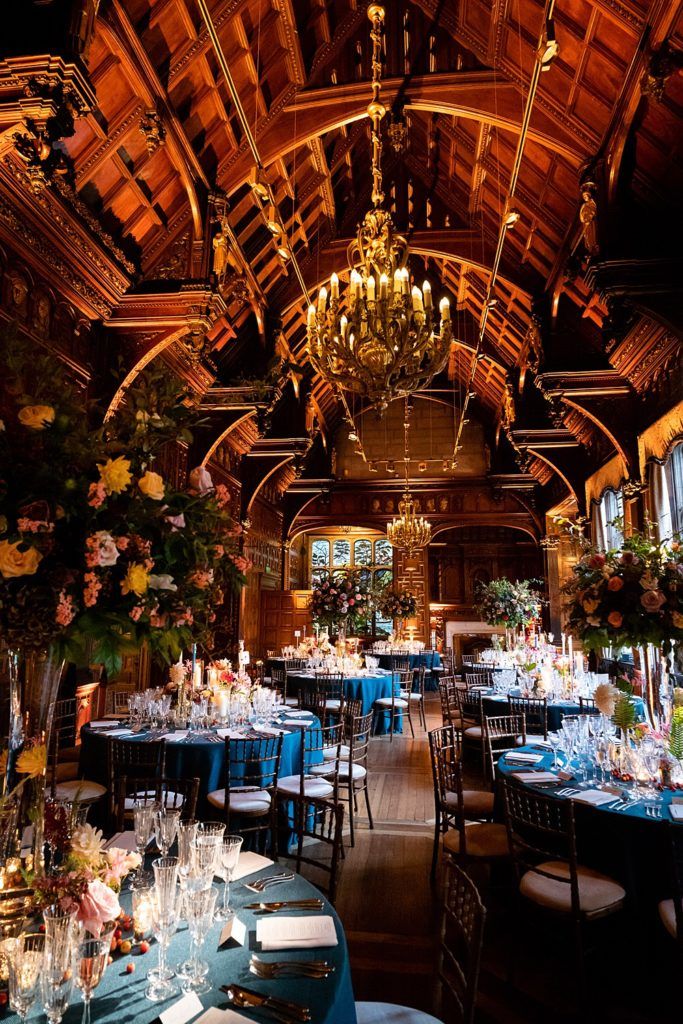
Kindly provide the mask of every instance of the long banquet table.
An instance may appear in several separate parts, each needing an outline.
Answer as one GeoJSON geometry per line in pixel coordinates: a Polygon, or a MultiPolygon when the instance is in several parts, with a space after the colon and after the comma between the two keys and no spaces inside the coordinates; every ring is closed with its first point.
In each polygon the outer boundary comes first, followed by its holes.
{"type": "MultiPolygon", "coordinates": [[[[262,953],[256,939],[256,922],[258,918],[254,911],[244,909],[245,904],[256,901],[256,895],[245,888],[243,883],[274,872],[273,866],[264,868],[231,886],[230,900],[239,920],[247,927],[245,946],[217,947],[223,923],[214,925],[207,938],[204,954],[209,963],[210,992],[199,997],[205,1010],[211,1007],[231,1008],[227,996],[220,991],[220,985],[235,983],[265,995],[272,995],[310,1007],[312,1024],[356,1024],[356,1015],[347,948],[343,928],[334,909],[316,888],[300,876],[275,888],[273,899],[284,900],[320,897],[324,900],[323,914],[333,916],[338,942],[336,947],[300,949],[262,953]],[[335,969],[326,979],[314,980],[298,977],[261,980],[249,972],[248,964],[252,951],[270,962],[294,959],[326,959],[335,969]]],[[[129,955],[116,959],[106,970],[101,984],[93,993],[91,1018],[99,1024],[152,1024],[182,993],[164,1003],[153,1003],[144,998],[147,970],[157,966],[157,945],[153,944],[146,955],[129,955]],[[135,973],[126,974],[126,964],[132,961],[135,965],[135,973]]],[[[183,924],[170,941],[168,963],[174,965],[186,959],[189,953],[189,932],[183,924]]],[[[64,1018],[64,1024],[79,1024],[82,1013],[82,1002],[76,993],[64,1018]]],[[[236,1011],[245,1022],[268,1019],[258,1013],[254,1015],[248,1011],[236,1011]]],[[[3,1021],[19,1024],[19,1017],[11,1012],[3,1017],[3,1021]]],[[[130,892],[120,898],[125,911],[130,911],[130,892]]],[[[35,1010],[30,1017],[38,1020],[35,1010]]]]}
{"type": "MultiPolygon", "coordinates": [[[[400,689],[398,681],[394,681],[391,671],[378,670],[374,673],[361,676],[344,676],[344,691],[347,699],[361,699],[364,715],[370,713],[376,700],[383,697],[390,697],[392,692],[392,685],[397,695],[400,689]]],[[[316,676],[310,672],[302,671],[288,672],[288,692],[292,695],[296,694],[302,684],[313,684],[316,676]]],[[[378,715],[375,728],[377,734],[388,734],[388,715],[378,715]]],[[[394,732],[402,732],[402,713],[396,711],[394,732]]]]}

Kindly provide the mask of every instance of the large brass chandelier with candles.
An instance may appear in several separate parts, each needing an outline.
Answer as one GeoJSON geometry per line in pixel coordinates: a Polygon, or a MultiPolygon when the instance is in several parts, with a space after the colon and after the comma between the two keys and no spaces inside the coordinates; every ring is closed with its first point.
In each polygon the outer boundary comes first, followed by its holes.
{"type": "Polygon", "coordinates": [[[309,358],[315,370],[333,387],[362,395],[382,414],[390,401],[422,389],[444,366],[448,358],[452,333],[448,298],[442,298],[437,312],[433,305],[431,285],[425,280],[422,289],[411,285],[407,264],[409,249],[406,239],[396,232],[389,212],[383,208],[381,122],[387,110],[380,101],[382,28],[385,12],[379,4],[371,4],[368,9],[373,47],[372,70],[372,99],[366,110],[371,120],[372,174],[372,209],[367,212],[347,253],[350,272],[349,284],[344,296],[340,295],[339,275],[332,273],[329,288],[321,287],[316,305],[309,306],[307,324],[309,358]]]}
{"type": "Polygon", "coordinates": [[[404,449],[405,487],[403,496],[399,503],[398,509],[399,515],[392,520],[387,526],[387,537],[393,547],[404,550],[410,557],[420,549],[426,546],[430,541],[432,533],[432,527],[429,521],[417,514],[415,503],[410,491],[409,480],[409,467],[410,463],[409,444],[410,410],[406,400],[404,420],[404,449]]]}

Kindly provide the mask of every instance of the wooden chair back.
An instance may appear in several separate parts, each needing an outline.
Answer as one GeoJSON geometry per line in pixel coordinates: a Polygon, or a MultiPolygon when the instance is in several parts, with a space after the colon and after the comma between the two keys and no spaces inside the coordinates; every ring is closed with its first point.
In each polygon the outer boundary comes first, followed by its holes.
{"type": "Polygon", "coordinates": [[[498,759],[504,753],[518,748],[520,738],[522,746],[526,741],[526,724],[524,715],[503,715],[499,716],[485,716],[483,720],[491,780],[495,780],[495,766],[498,759]]]}
{"type": "Polygon", "coordinates": [[[547,698],[527,698],[508,695],[509,714],[514,715],[524,715],[527,729],[530,734],[541,734],[545,740],[548,734],[548,721],[547,698]]]}
{"type": "Polygon", "coordinates": [[[447,1020],[464,1024],[474,1024],[486,912],[476,886],[462,868],[451,861],[446,866],[441,938],[441,957],[440,976],[444,989],[444,1005],[447,1020]]]}
{"type": "Polygon", "coordinates": [[[127,775],[119,778],[116,786],[114,813],[117,831],[121,832],[130,827],[132,816],[132,799],[141,798],[148,802],[152,801],[168,809],[179,809],[181,813],[181,820],[191,820],[195,818],[200,779],[196,777],[177,778],[159,777],[150,782],[147,776],[136,777],[127,775]],[[130,801],[127,809],[126,800],[130,801]]]}

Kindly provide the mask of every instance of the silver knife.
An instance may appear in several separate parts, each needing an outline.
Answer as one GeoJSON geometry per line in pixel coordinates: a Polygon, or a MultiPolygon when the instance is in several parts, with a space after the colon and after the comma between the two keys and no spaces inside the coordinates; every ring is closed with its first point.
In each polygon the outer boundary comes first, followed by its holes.
{"type": "Polygon", "coordinates": [[[256,1007],[262,1007],[294,1016],[302,1022],[310,1021],[311,1017],[310,1009],[300,1004],[272,996],[266,996],[233,983],[227,986],[221,986],[221,991],[225,992],[232,1001],[243,1002],[256,1007]]]}

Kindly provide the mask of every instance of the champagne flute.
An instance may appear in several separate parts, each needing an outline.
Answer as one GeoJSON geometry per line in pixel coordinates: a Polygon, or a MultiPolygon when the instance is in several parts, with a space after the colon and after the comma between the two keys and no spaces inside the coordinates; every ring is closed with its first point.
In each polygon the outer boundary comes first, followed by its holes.
{"type": "Polygon", "coordinates": [[[47,1017],[49,1024],[60,1024],[70,1002],[74,985],[74,953],[73,936],[71,936],[64,946],[47,951],[41,975],[41,994],[43,1010],[47,1017]]]}
{"type": "Polygon", "coordinates": [[[173,983],[174,973],[167,965],[166,956],[169,943],[177,924],[178,895],[177,890],[178,868],[178,859],[173,857],[163,857],[153,862],[155,885],[152,904],[153,910],[153,929],[159,945],[159,960],[157,969],[148,971],[149,984],[145,992],[146,998],[156,1002],[164,1001],[177,992],[177,986],[173,983]]]}
{"type": "Polygon", "coordinates": [[[188,902],[187,916],[191,939],[191,951],[188,963],[184,965],[187,969],[182,991],[204,993],[210,991],[211,985],[206,979],[209,968],[207,963],[201,957],[205,941],[214,919],[214,910],[218,891],[212,887],[199,890],[193,894],[192,900],[188,902]]]}
{"type": "Polygon", "coordinates": [[[233,916],[233,912],[229,909],[229,895],[230,883],[238,862],[239,856],[243,841],[243,837],[236,835],[228,835],[223,838],[219,856],[224,879],[223,902],[221,907],[216,910],[215,916],[216,920],[228,920],[233,916]]]}
{"type": "Polygon", "coordinates": [[[140,873],[142,873],[145,852],[152,834],[154,821],[155,807],[153,802],[142,800],[135,800],[133,807],[133,815],[135,839],[137,852],[141,859],[140,869],[140,873]]]}
{"type": "Polygon", "coordinates": [[[83,1012],[81,1024],[90,1024],[91,1017],[90,1008],[92,993],[99,985],[106,969],[110,948],[110,940],[98,938],[88,938],[79,944],[77,954],[77,971],[74,984],[82,991],[83,1005],[83,1012]]]}
{"type": "Polygon", "coordinates": [[[18,936],[8,948],[9,962],[9,996],[11,1005],[21,1020],[26,1020],[38,996],[44,956],[45,936],[41,934],[30,933],[18,936]]]}

